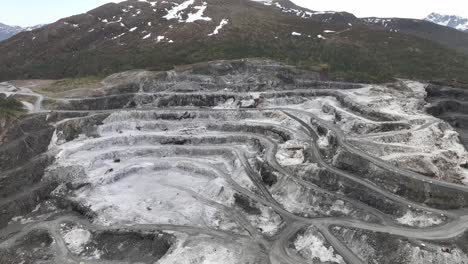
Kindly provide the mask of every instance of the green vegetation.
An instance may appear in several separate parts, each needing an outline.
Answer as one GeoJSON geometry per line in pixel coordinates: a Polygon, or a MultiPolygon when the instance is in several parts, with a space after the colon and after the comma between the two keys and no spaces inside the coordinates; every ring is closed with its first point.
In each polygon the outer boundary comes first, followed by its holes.
{"type": "Polygon", "coordinates": [[[18,101],[27,102],[33,104],[37,101],[37,97],[32,95],[28,96],[29,95],[14,94],[16,95],[12,95],[11,97],[18,101]]]}
{"type": "Polygon", "coordinates": [[[38,86],[33,89],[36,92],[50,96],[52,96],[63,93],[78,89],[95,89],[101,87],[100,81],[104,80],[102,76],[85,76],[87,77],[75,78],[71,78],[56,80],[38,86]]]}
{"type": "Polygon", "coordinates": [[[24,109],[22,103],[12,98],[6,98],[0,97],[0,116],[5,116],[3,115],[10,116],[17,116],[23,113],[24,113],[24,109]]]}
{"type": "MultiPolygon", "coordinates": [[[[94,74],[98,72],[108,74],[138,68],[144,68],[152,70],[167,70],[176,65],[188,64],[220,59],[265,58],[273,59],[292,65],[312,70],[319,71],[333,79],[340,80],[362,82],[386,82],[396,77],[423,80],[446,79],[457,79],[461,81],[468,81],[468,56],[426,40],[413,37],[409,38],[402,34],[386,41],[387,33],[372,32],[364,45],[356,41],[346,43],[331,39],[326,41],[307,39],[286,39],[282,40],[263,38],[255,38],[251,36],[231,36],[231,38],[220,39],[207,43],[203,41],[187,43],[175,43],[155,49],[127,50],[119,52],[120,56],[116,57],[113,53],[105,53],[94,51],[87,51],[81,54],[82,61],[78,61],[74,66],[78,69],[84,69],[84,62],[89,66],[89,61],[96,57],[107,66],[102,68],[86,69],[91,71],[83,74],[94,74]],[[372,36],[382,34],[381,38],[372,36]]],[[[349,38],[355,37],[350,34],[349,38]]],[[[95,66],[100,65],[97,61],[95,66]]]]}
{"type": "Polygon", "coordinates": [[[19,69],[11,78],[43,78],[82,77],[77,79],[64,79],[36,88],[35,91],[51,96],[77,89],[97,89],[103,76],[117,72],[141,68],[152,70],[168,70],[175,66],[222,59],[267,58],[272,59],[303,68],[320,72],[336,80],[363,82],[386,82],[395,77],[423,80],[452,79],[468,82],[468,56],[426,40],[397,33],[392,39],[388,39],[388,32],[375,32],[348,33],[339,37],[356,38],[366,38],[366,42],[361,44],[359,40],[344,42],[339,39],[322,40],[303,38],[278,40],[271,36],[257,38],[247,35],[232,35],[226,38],[214,39],[209,43],[203,40],[185,43],[162,44],[154,48],[143,47],[135,48],[115,47],[123,50],[82,50],[76,60],[55,60],[47,64],[40,64],[19,69]],[[58,71],[57,68],[67,68],[65,72],[58,71]],[[26,76],[20,72],[27,72],[26,76]]]}
{"type": "MultiPolygon", "coordinates": [[[[407,43],[396,43],[392,45],[376,42],[373,47],[359,46],[352,44],[304,40],[277,42],[251,39],[239,42],[228,40],[218,44],[206,45],[193,43],[190,48],[175,45],[170,51],[164,54],[153,51],[130,55],[134,58],[142,57],[142,64],[151,69],[162,70],[170,68],[174,65],[186,64],[219,59],[236,59],[252,57],[260,57],[274,59],[292,65],[321,72],[333,79],[340,80],[363,82],[385,82],[397,77],[423,80],[444,79],[456,79],[468,81],[468,56],[423,40],[419,43],[409,45],[427,45],[423,51],[414,51],[406,48],[407,43]],[[156,67],[154,61],[158,62],[156,67]]],[[[117,68],[126,66],[116,64],[117,68]]]]}
{"type": "MultiPolygon", "coordinates": [[[[159,32],[170,31],[174,43],[144,41],[140,38],[127,36],[115,41],[105,37],[113,33],[110,28],[105,28],[99,35],[87,34],[86,28],[59,35],[55,38],[43,43],[24,40],[25,45],[19,53],[17,42],[7,41],[0,44],[0,61],[0,80],[21,79],[62,79],[36,91],[52,96],[62,93],[73,93],[78,89],[95,89],[99,84],[100,78],[87,76],[103,76],[118,72],[135,69],[166,70],[171,69],[175,66],[214,60],[252,58],[267,58],[319,72],[335,80],[363,82],[386,82],[396,77],[428,81],[454,79],[468,83],[468,55],[426,38],[408,34],[378,30],[357,24],[345,29],[341,23],[327,23],[301,18],[265,7],[248,8],[233,1],[223,1],[222,7],[228,4],[238,11],[226,9],[234,12],[229,24],[220,35],[206,37],[214,29],[210,26],[206,28],[196,23],[188,25],[180,23],[171,29],[167,28],[171,24],[164,19],[159,32]],[[337,34],[325,34],[324,30],[335,29],[337,34]],[[292,36],[290,32],[301,32],[302,36],[292,36]],[[316,38],[320,34],[324,34],[327,40],[316,38]],[[78,79],[64,79],[62,78],[86,77],[78,79]]],[[[139,17],[143,21],[151,18],[139,17]]]]}

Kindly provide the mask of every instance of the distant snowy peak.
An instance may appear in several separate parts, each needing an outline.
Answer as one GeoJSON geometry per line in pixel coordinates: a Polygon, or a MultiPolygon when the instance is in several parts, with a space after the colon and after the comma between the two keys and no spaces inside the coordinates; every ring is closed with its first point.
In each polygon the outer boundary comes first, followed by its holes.
{"type": "Polygon", "coordinates": [[[4,31],[5,32],[16,32],[22,28],[18,26],[11,26],[4,24],[0,23],[0,30],[4,31]]]}
{"type": "Polygon", "coordinates": [[[444,26],[450,27],[463,31],[468,32],[468,18],[452,15],[444,15],[437,13],[432,13],[427,17],[426,16],[425,20],[444,26]]]}
{"type": "Polygon", "coordinates": [[[0,23],[0,41],[7,39],[16,34],[22,31],[22,28],[17,26],[11,26],[0,23]]]}
{"type": "Polygon", "coordinates": [[[27,31],[31,31],[33,30],[41,27],[45,25],[39,25],[31,27],[26,27],[12,26],[0,23],[0,41],[7,39],[21,32],[27,31]]]}

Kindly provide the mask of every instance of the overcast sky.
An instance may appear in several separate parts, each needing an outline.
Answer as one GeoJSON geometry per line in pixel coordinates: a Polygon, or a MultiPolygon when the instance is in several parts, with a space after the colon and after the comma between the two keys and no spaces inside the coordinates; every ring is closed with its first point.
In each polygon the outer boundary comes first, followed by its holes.
{"type": "MultiPolygon", "coordinates": [[[[386,0],[384,1],[374,0],[291,0],[297,4],[317,11],[347,11],[352,13],[359,17],[373,16],[386,17],[394,17],[423,18],[432,12],[437,12],[447,14],[453,14],[468,17],[468,0],[386,0]]],[[[50,23],[55,21],[61,18],[85,12],[112,0],[1,0],[0,5],[0,22],[12,25],[28,26],[32,25],[50,23]]],[[[119,2],[119,0],[115,0],[112,2],[119,2]]]]}
{"type": "Polygon", "coordinates": [[[0,0],[0,23],[11,25],[28,26],[51,23],[56,21],[61,18],[67,17],[73,15],[83,13],[108,2],[118,2],[120,1],[104,0],[0,0]]]}
{"type": "Polygon", "coordinates": [[[462,16],[468,18],[468,0],[387,0],[383,1],[379,0],[323,0],[319,1],[313,0],[291,0],[298,5],[306,7],[312,10],[323,11],[346,11],[354,14],[359,17],[367,17],[371,16],[386,17],[392,17],[415,18],[421,19],[433,12],[445,14],[462,16]]]}

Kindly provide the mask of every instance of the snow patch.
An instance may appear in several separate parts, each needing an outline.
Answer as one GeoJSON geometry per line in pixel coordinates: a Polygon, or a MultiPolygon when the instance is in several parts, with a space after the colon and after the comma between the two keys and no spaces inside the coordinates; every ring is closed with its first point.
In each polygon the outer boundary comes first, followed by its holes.
{"type": "Polygon", "coordinates": [[[169,10],[167,14],[162,18],[165,18],[166,20],[177,19],[182,19],[180,12],[186,9],[190,6],[194,4],[195,0],[188,0],[176,6],[173,9],[169,10]]]}
{"type": "MultiPolygon", "coordinates": [[[[312,11],[304,9],[302,9],[288,8],[281,5],[280,3],[276,2],[275,5],[278,8],[283,12],[285,13],[289,13],[305,19],[311,18],[315,15],[331,14],[335,14],[335,12],[331,11],[312,11]]],[[[272,5],[273,1],[269,1],[264,5],[272,5]]]]}
{"type": "Polygon", "coordinates": [[[273,1],[274,0],[252,0],[250,1],[262,3],[265,5],[272,5],[273,1]]]}
{"type": "Polygon", "coordinates": [[[196,21],[198,20],[209,21],[213,20],[209,17],[203,17],[204,11],[205,11],[207,7],[207,3],[205,1],[202,6],[196,6],[193,8],[199,10],[195,13],[192,13],[188,14],[188,17],[186,21],[184,22],[188,23],[191,23],[196,21]]]}
{"type": "Polygon", "coordinates": [[[119,38],[125,35],[127,33],[124,33],[120,34],[112,38],[112,40],[118,39],[119,38]]]}
{"type": "Polygon", "coordinates": [[[222,28],[226,25],[228,24],[229,20],[227,19],[222,19],[222,21],[220,23],[215,29],[212,33],[208,34],[208,36],[210,36],[217,35],[222,28]]]}
{"type": "Polygon", "coordinates": [[[66,25],[71,25],[73,27],[77,28],[80,26],[77,24],[73,24],[66,22],[62,22],[66,25]]]}
{"type": "Polygon", "coordinates": [[[157,3],[158,2],[153,2],[146,0],[137,0],[140,2],[145,2],[150,4],[152,4],[150,5],[154,7],[157,3]]]}

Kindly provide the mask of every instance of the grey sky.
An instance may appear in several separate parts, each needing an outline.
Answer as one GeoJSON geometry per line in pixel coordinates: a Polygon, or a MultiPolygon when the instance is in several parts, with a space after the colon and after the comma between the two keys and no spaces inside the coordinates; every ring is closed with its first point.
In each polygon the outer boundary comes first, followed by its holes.
{"type": "Polygon", "coordinates": [[[28,26],[51,23],[59,19],[73,15],[83,13],[101,5],[112,1],[106,0],[0,0],[0,22],[11,25],[28,26]]]}
{"type": "Polygon", "coordinates": [[[434,12],[451,15],[456,15],[463,16],[468,18],[468,0],[395,0],[387,1],[369,0],[326,0],[322,1],[310,0],[291,0],[298,5],[306,7],[313,10],[322,11],[346,11],[354,14],[359,17],[377,16],[378,17],[393,17],[416,18],[421,19],[434,12]]]}

